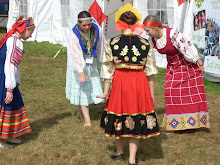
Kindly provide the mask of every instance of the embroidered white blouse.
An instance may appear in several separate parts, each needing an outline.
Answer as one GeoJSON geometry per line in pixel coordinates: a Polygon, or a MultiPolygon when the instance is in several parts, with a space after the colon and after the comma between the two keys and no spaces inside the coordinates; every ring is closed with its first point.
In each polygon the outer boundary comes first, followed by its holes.
{"type": "Polygon", "coordinates": [[[14,34],[8,38],[6,42],[6,47],[7,47],[5,64],[4,68],[5,76],[5,87],[7,90],[8,91],[13,91],[13,90],[20,82],[20,65],[19,65],[21,61],[23,52],[23,44],[22,42],[16,34],[14,34]]]}
{"type": "MultiPolygon", "coordinates": [[[[173,29],[171,29],[170,34],[171,42],[172,42],[174,47],[177,49],[183,54],[185,59],[189,62],[196,63],[196,61],[200,58],[198,54],[197,48],[181,33],[177,31],[179,30],[173,29]],[[190,43],[192,44],[189,44],[190,43]]],[[[158,39],[155,36],[154,38],[156,42],[157,47],[160,49],[164,48],[166,46],[167,42],[167,37],[166,28],[163,28],[164,30],[163,36],[162,37],[158,39]]]]}
{"type": "MultiPolygon", "coordinates": [[[[86,53],[84,52],[83,51],[80,45],[78,37],[74,34],[72,30],[71,30],[68,41],[67,46],[67,55],[68,61],[67,59],[68,66],[69,66],[74,70],[79,72],[77,73],[83,72],[84,68],[85,70],[86,62],[86,53]]],[[[99,37],[97,45],[97,60],[98,58],[101,63],[103,57],[104,51],[104,46],[105,38],[103,34],[100,25],[99,27],[99,37]]]]}

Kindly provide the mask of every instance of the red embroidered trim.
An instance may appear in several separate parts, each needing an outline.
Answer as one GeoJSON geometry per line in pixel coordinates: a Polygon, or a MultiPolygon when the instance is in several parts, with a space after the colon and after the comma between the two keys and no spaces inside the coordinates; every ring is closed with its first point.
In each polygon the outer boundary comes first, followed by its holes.
{"type": "Polygon", "coordinates": [[[7,92],[13,92],[13,89],[9,89],[8,87],[7,92]]]}
{"type": "Polygon", "coordinates": [[[16,69],[20,63],[22,58],[23,50],[22,50],[18,47],[16,46],[17,38],[14,38],[13,48],[10,61],[11,64],[15,65],[16,69]]]}

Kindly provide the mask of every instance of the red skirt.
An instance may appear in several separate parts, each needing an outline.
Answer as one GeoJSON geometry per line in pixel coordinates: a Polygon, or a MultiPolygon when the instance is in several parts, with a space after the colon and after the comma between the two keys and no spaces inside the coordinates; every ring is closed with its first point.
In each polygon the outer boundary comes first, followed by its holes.
{"type": "Polygon", "coordinates": [[[147,138],[152,136],[159,135],[159,127],[157,121],[156,115],[154,111],[154,106],[150,91],[148,80],[144,71],[142,70],[117,69],[114,74],[110,96],[104,112],[102,116],[100,125],[105,131],[105,136],[112,136],[116,138],[125,137],[147,138]]]}
{"type": "Polygon", "coordinates": [[[189,63],[183,59],[184,65],[176,67],[172,66],[168,66],[165,78],[165,99],[166,109],[163,124],[164,129],[170,131],[174,131],[190,129],[206,128],[210,128],[210,123],[209,114],[207,106],[206,95],[202,76],[197,65],[198,64],[189,63]]]}
{"type": "Polygon", "coordinates": [[[113,113],[118,115],[127,114],[131,115],[138,114],[146,114],[154,111],[154,106],[150,91],[148,80],[144,71],[142,70],[119,69],[118,69],[114,72],[114,77],[110,96],[106,109],[109,113],[113,113]]]}

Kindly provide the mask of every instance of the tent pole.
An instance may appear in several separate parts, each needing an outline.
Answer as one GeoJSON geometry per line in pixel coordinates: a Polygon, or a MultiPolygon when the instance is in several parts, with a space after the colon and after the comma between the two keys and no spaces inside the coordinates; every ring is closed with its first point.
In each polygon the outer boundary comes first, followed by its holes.
{"type": "Polygon", "coordinates": [[[57,52],[53,58],[55,59],[60,52],[64,47],[63,45],[57,52]]]}

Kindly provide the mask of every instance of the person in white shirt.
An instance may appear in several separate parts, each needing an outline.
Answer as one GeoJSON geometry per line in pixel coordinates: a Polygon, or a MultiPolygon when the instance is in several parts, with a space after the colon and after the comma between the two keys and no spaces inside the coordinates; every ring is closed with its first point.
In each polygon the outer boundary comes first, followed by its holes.
{"type": "Polygon", "coordinates": [[[104,46],[104,36],[100,27],[100,26],[92,22],[92,17],[90,13],[86,11],[83,11],[78,14],[78,23],[74,26],[69,35],[69,38],[67,46],[67,54],[68,56],[67,61],[66,84],[66,98],[69,99],[71,104],[78,105],[78,111],[77,116],[85,121],[84,126],[91,126],[91,121],[89,113],[89,104],[98,104],[104,100],[96,97],[98,95],[102,95],[103,93],[102,84],[99,71],[99,61],[101,61],[104,51],[103,44],[104,46]]]}
{"type": "Polygon", "coordinates": [[[144,23],[146,34],[150,36],[153,44],[159,53],[167,55],[167,69],[165,77],[165,99],[166,109],[163,124],[166,135],[172,131],[184,130],[189,129],[197,129],[203,127],[210,128],[209,116],[206,99],[206,94],[205,92],[202,74],[204,73],[204,67],[197,50],[193,43],[187,39],[184,35],[177,30],[169,28],[164,27],[159,19],[155,16],[150,15],[145,18],[144,23]]]}
{"type": "Polygon", "coordinates": [[[21,143],[21,139],[16,138],[27,133],[31,132],[31,130],[27,116],[26,112],[20,92],[19,88],[20,78],[20,63],[22,58],[23,50],[23,44],[21,39],[26,40],[31,36],[35,28],[35,26],[32,18],[30,17],[22,19],[22,17],[18,17],[16,23],[13,25],[11,30],[1,39],[0,44],[0,148],[13,148],[13,145],[7,143],[7,142],[12,143],[21,143]]]}

